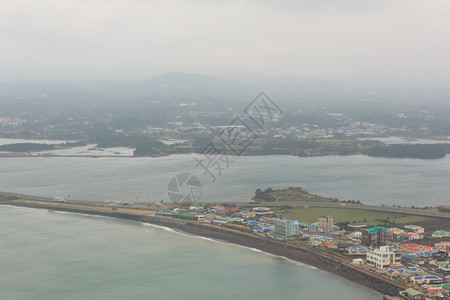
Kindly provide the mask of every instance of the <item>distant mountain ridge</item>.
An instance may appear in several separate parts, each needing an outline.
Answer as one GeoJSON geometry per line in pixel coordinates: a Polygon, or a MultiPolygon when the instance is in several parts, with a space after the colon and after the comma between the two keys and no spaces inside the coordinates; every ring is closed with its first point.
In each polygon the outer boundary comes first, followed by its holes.
{"type": "Polygon", "coordinates": [[[224,79],[218,77],[206,75],[187,73],[169,72],[145,81],[147,83],[154,86],[171,87],[183,87],[201,85],[226,85],[231,85],[231,83],[224,79]]]}
{"type": "Polygon", "coordinates": [[[24,102],[36,100],[43,101],[47,98],[60,101],[75,99],[79,102],[117,102],[126,99],[130,101],[161,101],[165,100],[198,102],[198,100],[210,101],[238,101],[244,105],[262,91],[273,97],[294,103],[303,102],[336,101],[336,99],[365,99],[370,95],[382,94],[383,98],[396,99],[411,99],[419,97],[425,99],[427,94],[432,93],[433,97],[444,103],[447,99],[449,89],[435,90],[425,90],[415,87],[396,86],[396,81],[386,76],[370,73],[361,73],[345,79],[339,79],[297,76],[241,76],[237,78],[226,79],[216,76],[178,72],[169,72],[149,79],[133,80],[112,79],[108,80],[85,80],[62,82],[47,82],[0,84],[0,101],[10,101],[9,98],[24,102]]]}

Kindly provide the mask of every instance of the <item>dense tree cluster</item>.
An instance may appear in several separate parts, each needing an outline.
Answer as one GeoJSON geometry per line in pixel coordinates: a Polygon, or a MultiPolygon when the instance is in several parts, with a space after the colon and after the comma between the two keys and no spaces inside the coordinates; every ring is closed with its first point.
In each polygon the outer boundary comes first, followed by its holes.
{"type": "Polygon", "coordinates": [[[4,145],[0,145],[0,151],[17,152],[34,152],[54,150],[55,149],[69,147],[73,147],[85,145],[85,143],[83,142],[66,142],[68,143],[56,144],[48,144],[42,143],[44,144],[30,143],[20,143],[4,145]]]}
{"type": "Polygon", "coordinates": [[[256,189],[254,198],[252,199],[258,200],[262,200],[270,202],[273,202],[277,200],[276,198],[269,194],[274,191],[270,187],[262,191],[260,188],[256,189]]]}
{"type": "Polygon", "coordinates": [[[390,145],[376,146],[371,148],[366,151],[366,154],[370,156],[382,157],[403,158],[412,158],[433,159],[442,158],[446,156],[446,152],[449,152],[450,148],[450,145],[440,144],[419,144],[409,145],[399,144],[390,145]]]}
{"type": "Polygon", "coordinates": [[[51,144],[45,144],[25,143],[19,143],[17,144],[1,145],[0,147],[0,151],[20,152],[41,151],[53,150],[55,145],[51,144]]]}

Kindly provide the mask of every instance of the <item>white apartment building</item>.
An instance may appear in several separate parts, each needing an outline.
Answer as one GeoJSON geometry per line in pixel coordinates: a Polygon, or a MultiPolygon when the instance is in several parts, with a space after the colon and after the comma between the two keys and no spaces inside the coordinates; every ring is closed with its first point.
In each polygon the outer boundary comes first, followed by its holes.
{"type": "Polygon", "coordinates": [[[367,253],[366,258],[366,263],[380,269],[388,269],[390,264],[400,264],[401,262],[401,254],[390,250],[389,246],[382,246],[378,249],[375,249],[374,251],[367,253]]]}

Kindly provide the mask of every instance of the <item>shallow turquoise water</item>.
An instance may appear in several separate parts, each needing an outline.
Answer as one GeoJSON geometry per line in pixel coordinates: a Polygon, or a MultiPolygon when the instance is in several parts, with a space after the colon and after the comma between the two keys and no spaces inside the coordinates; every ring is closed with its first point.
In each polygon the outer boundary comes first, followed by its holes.
{"type": "Polygon", "coordinates": [[[278,257],[242,247],[185,235],[165,229],[128,221],[34,209],[0,206],[0,283],[1,299],[212,299],[356,299],[369,300],[382,299],[380,294],[326,272],[278,257]]]}

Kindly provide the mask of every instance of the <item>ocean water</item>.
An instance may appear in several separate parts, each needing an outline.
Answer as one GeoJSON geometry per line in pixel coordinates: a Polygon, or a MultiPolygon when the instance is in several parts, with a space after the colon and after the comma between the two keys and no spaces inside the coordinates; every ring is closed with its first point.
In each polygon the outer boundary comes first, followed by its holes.
{"type": "MultiPolygon", "coordinates": [[[[166,229],[122,220],[22,208],[0,206],[0,299],[212,299],[381,299],[381,295],[329,273],[278,257],[242,247],[176,233],[166,229]]],[[[256,188],[300,186],[312,193],[343,199],[358,200],[369,204],[430,205],[449,204],[450,157],[434,160],[372,158],[365,156],[335,156],[308,158],[285,156],[232,157],[228,168],[223,169],[214,182],[195,164],[194,155],[174,155],[160,158],[43,158],[0,158],[0,191],[4,191],[94,201],[139,201],[158,202],[162,199],[168,202],[167,185],[173,176],[182,172],[190,172],[202,181],[202,201],[249,201],[256,188]]]]}
{"type": "Polygon", "coordinates": [[[191,299],[348,299],[369,300],[382,299],[380,294],[334,275],[308,266],[247,248],[182,234],[166,229],[129,221],[35,209],[0,206],[0,283],[1,299],[191,299]]]}
{"type": "Polygon", "coordinates": [[[5,191],[54,197],[59,196],[69,199],[96,201],[124,201],[131,202],[140,201],[151,202],[168,201],[167,186],[172,177],[179,173],[188,172],[198,177],[202,184],[201,202],[249,201],[257,188],[282,188],[290,186],[299,186],[315,194],[347,200],[358,200],[366,204],[416,206],[436,206],[450,203],[450,156],[435,160],[376,158],[359,155],[315,157],[273,156],[252,156],[230,157],[231,161],[228,165],[222,164],[221,174],[214,170],[215,180],[200,167],[196,167],[195,155],[173,155],[165,157],[120,158],[116,157],[94,158],[71,157],[35,158],[0,158],[0,191],[5,191]]]}

